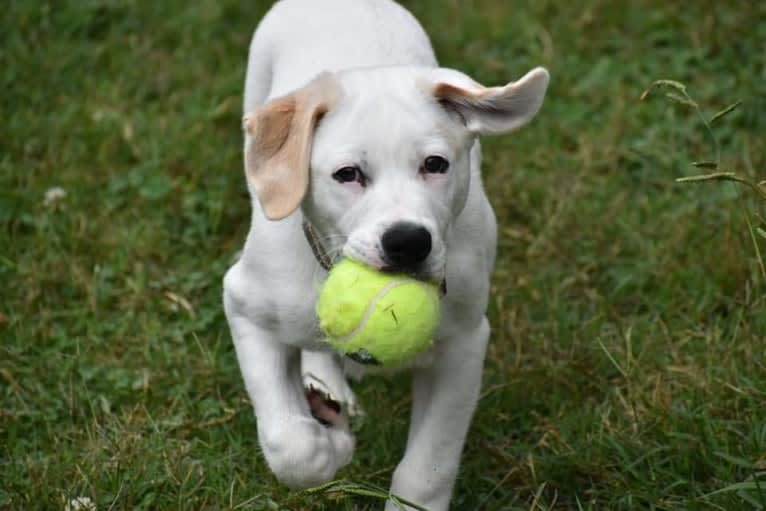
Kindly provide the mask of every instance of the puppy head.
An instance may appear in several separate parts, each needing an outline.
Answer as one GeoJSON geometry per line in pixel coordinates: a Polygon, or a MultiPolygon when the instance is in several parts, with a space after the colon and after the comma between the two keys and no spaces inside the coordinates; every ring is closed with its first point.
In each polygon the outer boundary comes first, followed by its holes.
{"type": "Polygon", "coordinates": [[[331,75],[325,74],[294,93],[267,103],[256,114],[246,117],[246,169],[267,218],[281,219],[302,205],[303,212],[321,234],[331,256],[341,253],[377,268],[408,272],[427,279],[439,279],[444,275],[446,247],[450,226],[463,210],[471,184],[472,174],[478,172],[478,154],[471,155],[477,135],[512,131],[530,120],[541,107],[549,76],[542,67],[531,71],[519,80],[500,87],[484,87],[463,74],[450,69],[393,67],[354,70],[331,75]]]}

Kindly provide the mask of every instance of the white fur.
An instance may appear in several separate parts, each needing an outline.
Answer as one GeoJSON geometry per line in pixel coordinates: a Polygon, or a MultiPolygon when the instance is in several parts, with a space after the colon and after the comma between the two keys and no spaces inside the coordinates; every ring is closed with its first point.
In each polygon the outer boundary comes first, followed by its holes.
{"type": "Polygon", "coordinates": [[[495,253],[497,224],[481,184],[478,133],[512,130],[532,117],[540,106],[547,82],[547,72],[538,69],[504,88],[486,89],[458,71],[438,68],[428,38],[416,20],[404,9],[388,0],[284,0],[276,4],[259,25],[250,48],[245,95],[245,112],[253,112],[271,99],[292,92],[323,71],[334,72],[343,90],[341,99],[324,116],[313,138],[309,191],[300,208],[280,221],[266,220],[252,185],[252,223],[241,259],[226,273],[224,303],[244,381],[256,411],[259,440],[267,463],[279,479],[294,488],[326,483],[351,457],[355,442],[344,419],[326,428],[313,418],[304,395],[304,386],[315,388],[343,404],[346,412],[356,412],[357,402],[344,377],[344,366],[353,366],[327,350],[319,337],[314,309],[316,293],[326,275],[316,262],[300,228],[304,215],[312,221],[332,255],[349,255],[374,267],[384,267],[379,240],[385,229],[398,221],[410,221],[428,228],[434,246],[423,267],[422,277],[446,278],[447,293],[442,302],[442,318],[434,348],[413,366],[413,405],[406,453],[394,472],[391,492],[435,511],[448,509],[461,452],[480,389],[483,361],[490,330],[485,314],[495,253]],[[445,82],[483,96],[479,101],[446,98],[447,109],[430,95],[434,85],[445,82]],[[369,186],[336,182],[331,176],[339,167],[358,164],[369,178],[369,186]],[[451,163],[447,174],[419,174],[418,167],[428,155],[441,155],[451,163]]]}

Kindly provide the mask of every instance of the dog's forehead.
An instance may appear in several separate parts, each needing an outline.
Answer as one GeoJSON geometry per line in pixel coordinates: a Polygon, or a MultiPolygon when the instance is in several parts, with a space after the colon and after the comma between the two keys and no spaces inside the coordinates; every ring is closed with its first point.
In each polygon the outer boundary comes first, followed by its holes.
{"type": "Polygon", "coordinates": [[[442,139],[449,143],[461,138],[462,126],[454,122],[439,104],[421,85],[424,79],[422,70],[407,68],[375,68],[339,73],[338,77],[343,91],[339,100],[326,115],[320,126],[320,139],[328,139],[350,145],[400,147],[404,145],[422,143],[427,140],[442,139]]]}
{"type": "Polygon", "coordinates": [[[384,67],[353,70],[339,73],[337,77],[343,91],[338,107],[344,111],[344,115],[362,115],[375,117],[394,116],[402,118],[421,117],[423,122],[437,117],[438,104],[434,97],[427,92],[422,85],[427,79],[427,70],[404,67],[384,67]]]}
{"type": "Polygon", "coordinates": [[[404,94],[409,94],[412,88],[417,86],[418,82],[423,80],[429,76],[431,69],[407,66],[380,67],[358,68],[341,71],[335,74],[339,81],[349,93],[358,94],[367,91],[374,91],[378,92],[385,91],[398,91],[404,94]]]}

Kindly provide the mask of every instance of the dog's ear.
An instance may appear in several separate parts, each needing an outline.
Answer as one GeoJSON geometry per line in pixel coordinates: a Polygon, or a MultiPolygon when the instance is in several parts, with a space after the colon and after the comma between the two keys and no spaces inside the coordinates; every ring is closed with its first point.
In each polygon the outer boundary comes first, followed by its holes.
{"type": "Polygon", "coordinates": [[[470,131],[478,134],[501,133],[516,129],[532,119],[541,107],[549,81],[549,74],[546,69],[539,67],[530,71],[520,79],[501,87],[484,87],[461,73],[442,69],[431,87],[431,92],[444,107],[460,116],[470,131]]]}
{"type": "Polygon", "coordinates": [[[246,133],[245,150],[245,164],[247,177],[254,187],[265,216],[272,220],[278,220],[286,217],[298,208],[308,189],[312,139],[318,120],[332,107],[340,93],[340,85],[331,73],[322,73],[307,85],[288,95],[271,100],[256,111],[244,116],[243,126],[246,133]]]}

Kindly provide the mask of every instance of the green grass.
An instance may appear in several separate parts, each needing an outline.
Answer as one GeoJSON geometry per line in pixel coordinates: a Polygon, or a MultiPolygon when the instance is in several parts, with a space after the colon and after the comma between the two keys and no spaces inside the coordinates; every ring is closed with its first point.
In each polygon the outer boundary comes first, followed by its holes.
{"type": "MultiPolygon", "coordinates": [[[[678,184],[676,178],[701,173],[689,162],[716,159],[710,139],[692,109],[663,98],[664,89],[640,102],[641,93],[655,78],[683,81],[707,117],[739,99],[742,105],[715,125],[723,167],[755,180],[766,180],[766,8],[762,2],[540,2],[412,0],[406,3],[428,29],[443,64],[465,70],[485,83],[500,84],[539,64],[550,67],[553,81],[542,114],[524,131],[485,142],[485,180],[502,227],[490,311],[494,330],[479,408],[469,435],[453,504],[456,510],[733,510],[766,508],[766,288],[752,240],[766,253],[766,240],[751,235],[747,220],[764,229],[764,204],[746,189],[730,183],[678,184]]],[[[221,306],[221,277],[243,242],[250,216],[241,163],[240,109],[247,44],[266,3],[212,0],[155,2],[90,0],[79,2],[8,2],[0,19],[0,280],[0,509],[62,509],[68,499],[88,495],[100,509],[216,509],[349,510],[380,509],[380,501],[346,492],[290,493],[269,474],[258,452],[255,423],[240,377],[221,306]],[[59,185],[67,196],[54,205],[44,205],[45,191],[59,185]]],[[[405,442],[409,401],[406,376],[368,380],[357,390],[370,415],[359,425],[356,460],[338,477],[385,488],[405,442]]]]}

